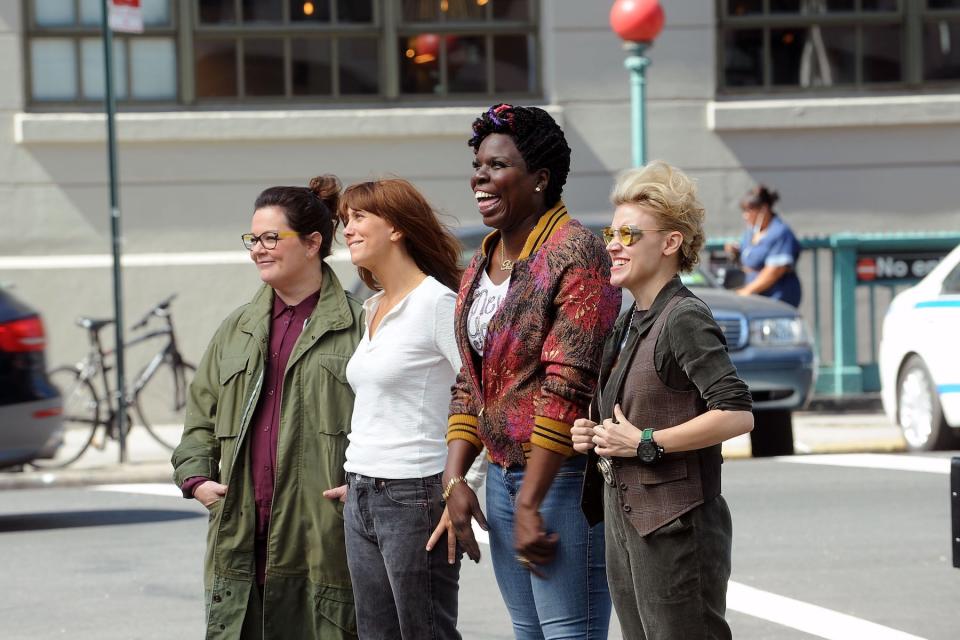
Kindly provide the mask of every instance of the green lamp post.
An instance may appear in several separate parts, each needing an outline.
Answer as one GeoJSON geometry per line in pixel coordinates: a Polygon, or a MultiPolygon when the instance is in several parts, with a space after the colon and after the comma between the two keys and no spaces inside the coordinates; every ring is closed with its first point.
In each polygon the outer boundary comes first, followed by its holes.
{"type": "Polygon", "coordinates": [[[628,54],[624,64],[630,73],[631,95],[632,163],[636,167],[646,164],[646,123],[645,92],[646,86],[645,71],[650,61],[644,54],[662,29],[664,22],[664,12],[658,0],[616,0],[610,12],[610,22],[612,30],[625,41],[624,47],[628,54]]]}

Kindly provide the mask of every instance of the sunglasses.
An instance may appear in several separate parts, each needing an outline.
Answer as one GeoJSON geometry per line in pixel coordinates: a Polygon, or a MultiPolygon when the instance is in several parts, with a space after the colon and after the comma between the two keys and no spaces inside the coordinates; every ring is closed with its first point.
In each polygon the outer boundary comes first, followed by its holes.
{"type": "Polygon", "coordinates": [[[611,243],[614,239],[618,239],[623,246],[628,247],[641,239],[646,232],[655,232],[666,231],[663,229],[642,229],[629,225],[624,225],[618,228],[610,227],[604,227],[601,231],[602,236],[606,244],[611,243]]]}

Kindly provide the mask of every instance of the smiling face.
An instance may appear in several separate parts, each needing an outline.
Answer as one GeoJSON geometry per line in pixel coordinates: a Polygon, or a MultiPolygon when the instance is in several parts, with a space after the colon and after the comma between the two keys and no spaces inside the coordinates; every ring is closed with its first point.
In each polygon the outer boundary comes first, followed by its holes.
{"type": "Polygon", "coordinates": [[[539,216],[543,208],[543,192],[549,178],[549,172],[543,169],[530,173],[524,160],[512,138],[504,134],[490,134],[480,144],[473,163],[474,173],[470,181],[484,224],[495,229],[508,230],[521,225],[531,216],[539,216]]]}
{"type": "MultiPolygon", "coordinates": [[[[321,238],[319,233],[315,233],[308,237],[285,237],[278,240],[275,249],[266,249],[259,241],[250,252],[250,256],[258,268],[262,281],[276,289],[283,291],[295,287],[296,283],[315,278],[320,268],[319,250],[321,238]]],[[[288,224],[285,213],[280,207],[268,206],[255,211],[251,225],[251,233],[257,236],[270,232],[293,231],[288,224]]]]}
{"type": "MultiPolygon", "coordinates": [[[[668,240],[670,234],[659,231],[644,231],[639,239],[635,235],[632,244],[628,247],[623,245],[618,234],[607,245],[607,251],[612,261],[610,284],[635,292],[655,278],[662,269],[666,256],[674,254],[675,250],[666,253],[670,244],[668,240]]],[[[623,226],[631,226],[637,229],[646,230],[658,229],[662,226],[654,215],[641,206],[632,204],[621,204],[616,208],[611,225],[615,230],[623,226]]]]}
{"type": "Polygon", "coordinates": [[[374,271],[377,263],[381,261],[393,250],[397,247],[400,236],[391,223],[381,217],[366,211],[348,208],[346,223],[343,233],[345,241],[350,252],[352,264],[374,271]]]}

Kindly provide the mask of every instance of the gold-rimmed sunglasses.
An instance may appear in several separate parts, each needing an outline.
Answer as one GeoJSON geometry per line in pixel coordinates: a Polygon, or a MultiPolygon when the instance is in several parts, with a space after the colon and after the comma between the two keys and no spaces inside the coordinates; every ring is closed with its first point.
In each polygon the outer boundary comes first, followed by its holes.
{"type": "Polygon", "coordinates": [[[247,250],[252,250],[258,242],[265,249],[272,250],[276,247],[280,239],[290,237],[296,237],[300,235],[297,231],[268,231],[258,236],[251,233],[242,234],[241,238],[244,246],[247,250]]]}
{"type": "Polygon", "coordinates": [[[644,233],[666,231],[663,229],[642,229],[629,225],[624,225],[617,228],[609,226],[602,228],[601,232],[604,242],[607,244],[611,243],[617,237],[620,243],[626,247],[630,246],[641,239],[644,233]]]}

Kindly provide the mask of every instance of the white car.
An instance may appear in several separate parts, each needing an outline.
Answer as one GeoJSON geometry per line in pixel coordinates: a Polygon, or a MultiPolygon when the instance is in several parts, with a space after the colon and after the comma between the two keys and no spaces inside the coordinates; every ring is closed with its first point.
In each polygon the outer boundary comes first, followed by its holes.
{"type": "Polygon", "coordinates": [[[927,450],[950,449],[960,446],[960,330],[960,245],[949,254],[919,283],[897,295],[891,303],[884,320],[879,356],[883,409],[892,422],[899,425],[910,450],[927,450]]]}

